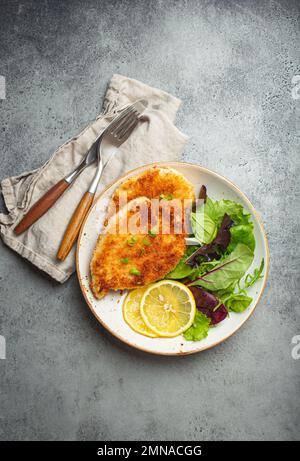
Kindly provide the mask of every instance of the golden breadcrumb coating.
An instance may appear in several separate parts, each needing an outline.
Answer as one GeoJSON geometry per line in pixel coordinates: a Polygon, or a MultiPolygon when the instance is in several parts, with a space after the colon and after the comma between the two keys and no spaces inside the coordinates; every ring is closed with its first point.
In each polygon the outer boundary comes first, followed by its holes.
{"type": "Polygon", "coordinates": [[[111,203],[108,209],[107,218],[108,219],[116,212],[118,211],[120,199],[122,200],[122,194],[126,193],[128,202],[135,198],[143,196],[151,199],[164,197],[183,200],[185,199],[194,201],[195,199],[194,187],[183,175],[174,169],[163,167],[152,167],[142,172],[133,176],[124,181],[116,190],[113,195],[111,203]]]}
{"type": "MultiPolygon", "coordinates": [[[[151,201],[144,196],[131,201],[109,220],[104,233],[99,238],[93,254],[90,266],[91,274],[91,288],[95,297],[99,299],[106,295],[109,290],[115,290],[132,289],[152,283],[165,277],[177,264],[185,252],[185,233],[174,234],[174,217],[171,211],[171,226],[170,233],[166,234],[162,233],[164,217],[160,206],[156,228],[151,227],[153,223],[150,218],[151,201]],[[124,224],[137,216],[137,210],[142,210],[147,210],[148,214],[145,227],[141,229],[139,233],[119,233],[120,229],[124,228],[124,224]]],[[[135,222],[139,225],[140,214],[135,222]]]]}

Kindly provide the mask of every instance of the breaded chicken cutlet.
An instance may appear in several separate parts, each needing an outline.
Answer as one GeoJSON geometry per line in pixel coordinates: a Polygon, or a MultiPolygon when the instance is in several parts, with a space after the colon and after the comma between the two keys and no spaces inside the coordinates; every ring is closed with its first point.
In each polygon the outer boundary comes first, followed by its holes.
{"type": "Polygon", "coordinates": [[[195,201],[194,189],[192,185],[184,176],[173,169],[157,167],[153,167],[124,181],[113,194],[108,210],[105,231],[99,238],[91,262],[91,288],[95,297],[99,299],[106,295],[109,290],[115,290],[132,289],[149,284],[165,277],[179,262],[185,251],[185,231],[183,226],[179,232],[175,230],[177,221],[183,221],[183,210],[179,215],[171,208],[167,208],[168,202],[174,199],[195,201]],[[125,227],[124,232],[124,222],[129,222],[131,218],[135,216],[138,208],[145,209],[145,206],[149,212],[146,220],[146,228],[133,231],[125,227]],[[150,199],[158,199],[158,220],[155,233],[153,233],[153,218],[150,219],[152,203],[150,199]],[[171,225],[167,234],[164,226],[167,219],[171,225]],[[126,204],[122,206],[123,194],[126,193],[126,204]],[[167,209],[167,214],[163,211],[167,209]]]}
{"type": "Polygon", "coordinates": [[[150,216],[151,201],[144,196],[131,201],[109,220],[104,234],[100,236],[93,254],[90,267],[92,276],[91,287],[95,297],[99,299],[106,295],[109,290],[115,290],[132,289],[149,284],[162,278],[170,272],[177,264],[185,252],[185,234],[176,234],[172,231],[173,223],[173,218],[171,214],[171,232],[167,234],[162,234],[162,213],[160,208],[158,221],[154,232],[150,218],[146,220],[146,225],[137,233],[120,233],[120,228],[137,215],[137,209],[143,205],[143,209],[148,211],[150,216]]]}

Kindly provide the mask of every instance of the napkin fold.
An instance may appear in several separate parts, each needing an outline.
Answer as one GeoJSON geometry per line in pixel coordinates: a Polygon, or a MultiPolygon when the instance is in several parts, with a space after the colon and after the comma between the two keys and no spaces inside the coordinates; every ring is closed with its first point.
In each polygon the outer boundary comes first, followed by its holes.
{"type": "Polygon", "coordinates": [[[124,172],[145,164],[161,161],[173,161],[179,159],[188,138],[176,128],[173,122],[181,101],[175,97],[159,89],[154,88],[136,80],[115,74],[110,81],[104,100],[102,113],[78,135],[68,141],[57,149],[49,160],[38,169],[5,179],[1,183],[1,188],[8,214],[0,213],[0,234],[4,243],[54,279],[62,283],[66,281],[75,270],[75,245],[64,262],[56,260],[56,254],[69,221],[84,192],[86,192],[95,173],[96,165],[89,166],[68,190],[63,194],[49,211],[21,235],[16,236],[13,231],[15,227],[32,205],[52,186],[78,165],[96,138],[108,124],[114,114],[119,108],[140,98],[147,99],[148,106],[139,125],[106,167],[97,191],[97,195],[110,183],[124,172]]]}

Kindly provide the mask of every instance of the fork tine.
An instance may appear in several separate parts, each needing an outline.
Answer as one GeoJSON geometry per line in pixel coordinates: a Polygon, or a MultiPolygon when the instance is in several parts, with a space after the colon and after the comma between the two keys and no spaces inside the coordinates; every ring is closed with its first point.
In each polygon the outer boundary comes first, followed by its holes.
{"type": "Polygon", "coordinates": [[[128,131],[129,131],[135,127],[138,122],[138,117],[135,117],[130,120],[128,120],[127,124],[124,124],[123,128],[117,134],[118,139],[120,140],[127,135],[128,131]]]}
{"type": "Polygon", "coordinates": [[[124,143],[123,142],[127,139],[138,124],[140,118],[136,117],[132,119],[130,123],[126,125],[126,126],[118,136],[117,138],[118,142],[124,143]]]}
{"type": "Polygon", "coordinates": [[[134,111],[127,117],[123,120],[121,124],[116,127],[113,134],[118,137],[119,137],[120,133],[124,131],[124,128],[126,131],[126,127],[134,120],[138,117],[139,113],[138,111],[134,111]]]}
{"type": "Polygon", "coordinates": [[[113,130],[121,124],[123,120],[127,118],[127,116],[131,114],[132,112],[132,108],[129,107],[125,109],[113,119],[107,127],[106,126],[105,132],[111,133],[113,130]]]}
{"type": "Polygon", "coordinates": [[[125,122],[125,118],[129,117],[130,114],[135,113],[136,116],[139,116],[144,110],[148,105],[148,103],[146,100],[140,99],[131,104],[124,108],[120,114],[112,121],[108,128],[110,133],[121,126],[122,123],[125,122]]]}
{"type": "Polygon", "coordinates": [[[122,135],[122,137],[117,138],[117,141],[123,143],[127,140],[135,128],[138,124],[139,119],[137,118],[131,125],[131,126],[127,128],[127,129],[122,135]]]}
{"type": "MultiPolygon", "coordinates": [[[[103,135],[107,134],[113,137],[117,143],[124,142],[133,130],[138,123],[139,117],[144,110],[148,104],[146,100],[139,100],[134,103],[129,105],[122,110],[112,121],[104,131],[103,135]]],[[[98,154],[101,152],[98,148],[98,154]]]]}
{"type": "Polygon", "coordinates": [[[125,119],[135,110],[134,107],[130,106],[126,108],[121,112],[121,113],[114,118],[108,127],[109,131],[112,132],[115,128],[121,124],[124,119],[125,119]]]}
{"type": "Polygon", "coordinates": [[[137,117],[134,110],[133,112],[127,114],[116,126],[109,130],[110,136],[111,134],[114,138],[118,138],[118,133],[123,130],[124,127],[135,118],[137,118],[137,117]]]}

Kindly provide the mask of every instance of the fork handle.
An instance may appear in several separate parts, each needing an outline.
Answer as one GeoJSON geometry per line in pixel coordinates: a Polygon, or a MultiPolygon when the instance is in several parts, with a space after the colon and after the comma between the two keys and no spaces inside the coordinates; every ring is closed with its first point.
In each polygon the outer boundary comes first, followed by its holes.
{"type": "Polygon", "coordinates": [[[66,180],[62,179],[47,191],[29,210],[15,228],[14,231],[16,235],[19,235],[29,228],[33,223],[37,221],[40,217],[44,215],[48,209],[52,207],[57,200],[70,185],[66,180]]]}
{"type": "Polygon", "coordinates": [[[63,261],[68,255],[72,247],[77,239],[79,232],[85,217],[93,202],[94,194],[90,192],[86,192],[82,198],[75,211],[71,219],[65,232],[64,236],[57,254],[57,259],[63,261]]]}

